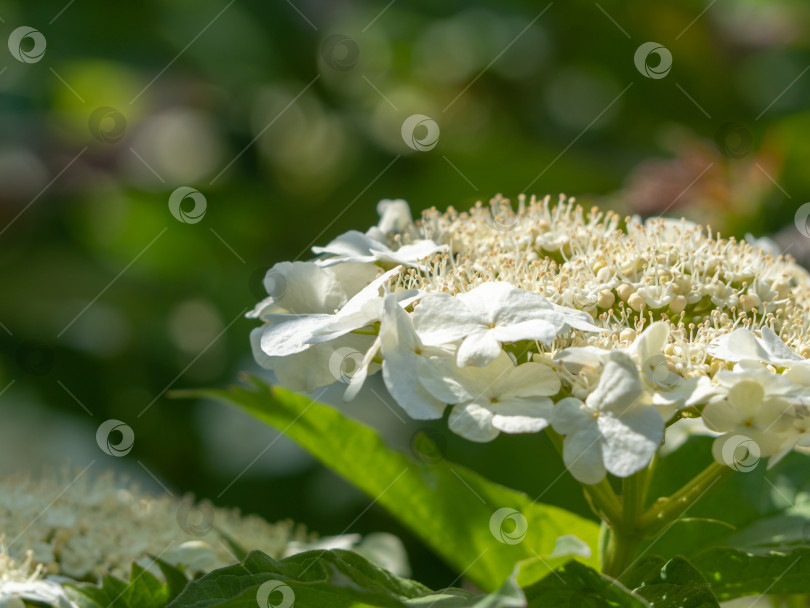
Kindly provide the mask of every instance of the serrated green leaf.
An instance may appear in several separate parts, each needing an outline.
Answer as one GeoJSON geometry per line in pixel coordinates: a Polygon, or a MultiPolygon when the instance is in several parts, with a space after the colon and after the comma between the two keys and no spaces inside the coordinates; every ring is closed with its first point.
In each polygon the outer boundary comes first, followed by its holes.
{"type": "Polygon", "coordinates": [[[184,592],[171,604],[169,608],[220,608],[255,607],[263,601],[273,602],[269,605],[301,608],[400,608],[432,606],[436,608],[523,608],[526,604],[522,592],[513,579],[492,595],[476,595],[460,589],[451,589],[435,592],[416,582],[399,578],[352,552],[340,550],[327,551],[310,551],[277,561],[260,552],[251,552],[242,563],[216,570],[189,584],[184,592]]]}
{"type": "Polygon", "coordinates": [[[155,560],[167,579],[167,583],[163,583],[152,574],[137,564],[133,563],[129,581],[125,582],[110,575],[104,575],[99,585],[87,584],[70,585],[68,593],[80,608],[165,608],[174,597],[180,593],[188,581],[180,570],[159,560],[155,560]]]}
{"type": "Polygon", "coordinates": [[[166,584],[169,602],[179,595],[188,583],[189,580],[183,570],[156,557],[154,559],[160,570],[166,580],[166,584]]]}
{"type": "Polygon", "coordinates": [[[639,562],[621,579],[624,584],[657,608],[719,608],[719,604],[710,586],[697,568],[684,558],[678,557],[668,561],[658,557],[648,557],[639,562]]]}
{"type": "Polygon", "coordinates": [[[523,589],[530,608],[650,608],[651,604],[619,582],[581,563],[572,561],[561,568],[548,575],[540,581],[523,589]]]}
{"type": "Polygon", "coordinates": [[[711,585],[716,596],[721,600],[756,594],[787,594],[810,593],[810,549],[806,548],[796,549],[788,553],[774,553],[767,555],[754,555],[740,550],[728,548],[715,548],[702,553],[693,560],[695,567],[701,570],[711,585]]]}
{"type": "Polygon", "coordinates": [[[227,390],[189,391],[183,395],[215,398],[238,405],[262,421],[282,431],[305,448],[323,463],[345,477],[400,520],[447,561],[485,590],[495,590],[505,581],[518,561],[552,554],[559,536],[574,534],[591,548],[591,557],[578,559],[595,566],[598,562],[596,550],[600,527],[594,522],[557,507],[536,503],[524,494],[493,483],[466,468],[443,461],[432,464],[419,463],[386,446],[374,430],[341,414],[338,410],[277,387],[272,387],[255,378],[250,378],[251,388],[233,387],[227,390]],[[498,540],[490,531],[490,521],[497,509],[510,509],[523,515],[528,523],[525,537],[517,543],[502,535],[498,540]]]}

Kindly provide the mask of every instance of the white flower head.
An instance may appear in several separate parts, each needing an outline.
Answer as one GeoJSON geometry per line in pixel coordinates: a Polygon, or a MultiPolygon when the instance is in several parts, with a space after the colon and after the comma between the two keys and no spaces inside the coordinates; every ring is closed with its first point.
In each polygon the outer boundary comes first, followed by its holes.
{"type": "Polygon", "coordinates": [[[563,458],[567,467],[577,480],[587,484],[594,484],[601,481],[607,471],[619,477],[626,477],[646,467],[661,444],[664,430],[664,422],[656,408],[641,401],[643,390],[637,367],[630,357],[620,352],[613,352],[608,355],[598,386],[584,401],[571,397],[563,399],[554,406],[551,422],[554,430],[564,435],[563,458]]]}
{"type": "MultiPolygon", "coordinates": [[[[450,406],[449,424],[454,431],[474,441],[488,441],[502,432],[537,432],[550,423],[564,436],[564,459],[576,478],[593,484],[609,473],[625,477],[645,466],[660,446],[666,421],[675,435],[682,418],[704,413],[706,432],[724,435],[751,431],[773,463],[797,442],[810,443],[810,308],[810,276],[787,256],[772,256],[755,244],[724,238],[686,220],[623,220],[616,213],[583,209],[562,195],[558,201],[519,198],[518,222],[494,221],[490,208],[478,202],[470,211],[428,209],[414,222],[405,200],[380,200],[378,224],[365,232],[350,231],[315,249],[314,261],[275,265],[265,282],[270,296],[250,314],[265,323],[250,335],[256,359],[293,390],[310,390],[335,381],[331,366],[336,352],[351,351],[359,363],[343,398],[354,398],[369,374],[381,369],[384,383],[398,405],[414,419],[436,419],[450,406]],[[567,396],[554,407],[550,400],[561,392],[567,396]]],[[[505,210],[509,202],[499,196],[491,204],[505,210]]]]}

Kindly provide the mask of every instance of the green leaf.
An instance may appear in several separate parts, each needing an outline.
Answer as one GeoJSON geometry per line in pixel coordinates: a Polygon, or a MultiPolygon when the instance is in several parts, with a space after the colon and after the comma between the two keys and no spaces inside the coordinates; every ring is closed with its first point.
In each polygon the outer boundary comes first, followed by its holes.
{"type": "Polygon", "coordinates": [[[188,578],[183,570],[156,557],[154,559],[166,580],[166,584],[169,602],[179,595],[188,583],[188,578]]]}
{"type": "Polygon", "coordinates": [[[650,608],[651,604],[619,582],[581,563],[571,561],[560,569],[548,575],[540,581],[524,589],[525,594],[530,608],[650,608]]]}
{"type": "Polygon", "coordinates": [[[466,468],[444,461],[429,464],[418,462],[388,447],[373,429],[348,418],[335,409],[277,387],[271,387],[257,379],[250,377],[251,388],[233,387],[228,390],[184,391],[185,396],[213,397],[238,405],[262,421],[280,430],[304,447],[323,463],[353,483],[407,526],[447,561],[485,590],[495,590],[510,576],[514,564],[522,560],[551,555],[560,536],[574,535],[590,547],[590,557],[579,559],[597,566],[598,524],[557,507],[534,502],[524,494],[493,483],[466,468]],[[516,523],[513,513],[522,514],[528,524],[524,538],[509,539],[516,523]],[[495,527],[495,535],[490,530],[491,518],[501,508],[502,528],[495,527]]]}
{"type": "Polygon", "coordinates": [[[785,594],[810,593],[810,548],[796,549],[789,553],[774,553],[767,555],[753,555],[740,550],[727,548],[714,548],[699,555],[693,562],[696,567],[701,570],[709,581],[716,596],[721,600],[756,594],[785,594]]]}
{"type": "Polygon", "coordinates": [[[250,553],[242,563],[214,571],[190,583],[182,594],[171,604],[170,608],[220,608],[253,607],[264,604],[288,608],[402,608],[419,606],[441,608],[520,608],[526,605],[523,593],[512,578],[499,590],[491,595],[476,595],[460,589],[451,589],[435,592],[416,582],[399,578],[352,552],[340,550],[327,551],[310,551],[277,561],[258,551],[250,553]]]}
{"type": "Polygon", "coordinates": [[[669,561],[657,557],[648,557],[639,562],[633,569],[622,578],[622,582],[636,593],[657,608],[719,608],[719,604],[711,587],[698,569],[683,557],[676,557],[669,561]]]}
{"type": "MultiPolygon", "coordinates": [[[[670,558],[680,554],[691,558],[711,547],[732,547],[756,554],[766,554],[772,551],[787,551],[810,544],[810,477],[807,473],[810,462],[810,457],[800,453],[791,453],[772,469],[767,472],[764,459],[751,472],[738,472],[709,491],[686,513],[686,517],[677,523],[658,539],[653,541],[655,554],[670,558]]],[[[711,462],[711,437],[693,437],[677,450],[659,461],[650,490],[651,496],[665,496],[671,494],[711,462]]]]}
{"type": "Polygon", "coordinates": [[[165,608],[174,597],[180,593],[188,581],[179,569],[159,560],[155,560],[168,582],[163,583],[152,574],[137,564],[133,562],[129,582],[126,582],[109,575],[103,577],[100,585],[86,584],[69,585],[67,592],[80,608],[165,608]]]}

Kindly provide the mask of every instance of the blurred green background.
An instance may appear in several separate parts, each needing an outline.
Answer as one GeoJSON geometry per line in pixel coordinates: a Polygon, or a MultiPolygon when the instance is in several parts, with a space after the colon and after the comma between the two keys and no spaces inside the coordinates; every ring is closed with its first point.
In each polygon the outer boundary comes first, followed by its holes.
{"type": "MultiPolygon", "coordinates": [[[[792,220],[810,192],[810,4],[804,1],[568,2],[410,2],[155,0],[132,3],[58,1],[0,3],[0,31],[6,38],[23,25],[40,31],[48,47],[43,57],[32,57],[35,39],[0,49],[0,290],[0,475],[72,464],[125,471],[156,492],[193,493],[273,520],[291,517],[326,535],[342,533],[370,502],[272,431],[219,404],[171,400],[166,389],[226,385],[242,370],[259,371],[250,356],[246,310],[261,298],[261,277],[275,261],[308,258],[308,249],[352,228],[363,230],[376,222],[375,204],[382,198],[406,198],[415,212],[430,206],[464,208],[499,193],[567,194],[629,214],[685,216],[737,237],[768,234],[803,263],[809,248],[792,220]],[[110,417],[129,423],[137,439],[125,458],[106,456],[95,443],[95,430],[110,417]],[[429,116],[441,128],[438,144],[430,151],[413,151],[400,134],[403,121],[414,113],[429,116]],[[637,47],[654,40],[672,53],[672,69],[662,78],[645,78],[633,62],[637,47]],[[181,185],[201,191],[207,204],[203,218],[184,224],[169,212],[169,195],[181,185]]],[[[547,501],[588,513],[580,494],[542,437],[503,437],[483,447],[446,437],[445,456],[547,501]]],[[[455,577],[380,509],[372,506],[349,531],[399,532],[410,551],[416,577],[432,586],[449,585],[455,577]]],[[[379,427],[392,444],[407,450],[421,428],[372,394],[343,409],[379,427]]],[[[444,435],[444,423],[426,427],[444,435]]]]}

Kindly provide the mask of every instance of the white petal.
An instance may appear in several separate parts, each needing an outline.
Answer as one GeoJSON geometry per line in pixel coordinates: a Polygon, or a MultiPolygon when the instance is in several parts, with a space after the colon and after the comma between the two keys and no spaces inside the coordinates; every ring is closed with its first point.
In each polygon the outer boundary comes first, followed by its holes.
{"type": "MultiPolygon", "coordinates": [[[[380,290],[387,284],[389,280],[400,272],[402,267],[399,266],[385,273],[370,283],[348,301],[344,307],[333,316],[331,321],[327,323],[310,338],[307,342],[314,343],[332,340],[353,331],[367,326],[379,321],[382,315],[383,305],[383,299],[380,295],[380,290]]],[[[406,298],[414,295],[414,290],[397,292],[396,299],[406,298]]]]}
{"type": "Polygon", "coordinates": [[[740,421],[741,417],[739,411],[726,400],[722,400],[706,405],[702,412],[702,418],[707,427],[712,430],[720,432],[728,431],[736,426],[740,421]]]}
{"type": "Polygon", "coordinates": [[[765,388],[754,380],[744,379],[730,388],[727,399],[730,404],[733,405],[738,414],[741,419],[749,418],[755,415],[755,414],[763,402],[765,394],[765,388]]]}
{"type": "Polygon", "coordinates": [[[500,342],[515,342],[525,340],[536,340],[548,345],[553,341],[560,332],[561,327],[559,323],[555,323],[545,319],[534,319],[536,320],[523,321],[508,325],[500,325],[491,329],[492,335],[500,342]]]}
{"type": "Polygon", "coordinates": [[[792,361],[804,361],[804,358],[790,349],[773,330],[764,325],[761,330],[762,338],[764,345],[771,357],[771,361],[774,362],[787,360],[792,361]]]}
{"type": "Polygon", "coordinates": [[[593,324],[594,319],[588,312],[554,304],[552,303],[553,310],[562,316],[563,322],[572,328],[583,331],[598,332],[605,332],[606,330],[593,324]]]}
{"type": "Polygon", "coordinates": [[[591,419],[590,423],[582,426],[574,432],[566,436],[563,445],[563,459],[567,468],[578,481],[590,485],[598,483],[605,477],[605,469],[602,458],[602,438],[594,421],[591,419]]]}
{"type": "Polygon", "coordinates": [[[376,277],[377,269],[374,265],[360,264],[346,264],[340,271],[321,268],[313,262],[283,262],[275,265],[265,274],[264,285],[270,296],[247,315],[252,318],[262,318],[262,313],[277,313],[282,312],[302,314],[307,313],[331,314],[341,307],[359,290],[376,277]]]}
{"type": "Polygon", "coordinates": [[[353,400],[362,388],[368,375],[370,366],[380,349],[380,341],[379,336],[373,343],[367,352],[359,365],[352,375],[349,383],[344,393],[343,398],[344,402],[349,402],[353,400]]]}
{"type": "Polygon", "coordinates": [[[453,342],[482,329],[486,328],[484,321],[468,308],[459,298],[445,294],[427,294],[414,309],[412,317],[417,333],[424,344],[437,346],[453,342]]]}
{"type": "Polygon", "coordinates": [[[564,349],[555,354],[553,360],[562,363],[566,370],[576,375],[584,368],[596,370],[604,364],[610,351],[591,346],[584,346],[582,347],[572,347],[564,349]]]}
{"type": "Polygon", "coordinates": [[[638,371],[635,364],[629,356],[621,352],[614,351],[609,354],[597,388],[586,398],[589,406],[599,410],[610,411],[618,414],[630,407],[642,393],[642,386],[638,371]]]}
{"type": "Polygon", "coordinates": [[[707,348],[708,354],[712,356],[726,361],[737,362],[743,359],[752,359],[766,362],[769,358],[769,354],[760,341],[751,331],[745,328],[737,328],[730,333],[719,337],[713,340],[707,348]]]}
{"type": "Polygon", "coordinates": [[[642,366],[653,357],[660,355],[668,339],[670,331],[669,324],[662,322],[655,322],[646,328],[636,339],[628,349],[630,355],[635,357],[637,362],[642,366]]]}
{"type": "Polygon", "coordinates": [[[492,414],[489,410],[474,403],[467,403],[454,406],[449,417],[448,424],[450,429],[457,434],[469,440],[477,442],[487,442],[493,440],[500,432],[492,426],[492,414]]]}
{"type": "Polygon", "coordinates": [[[507,375],[495,381],[494,392],[502,398],[513,397],[546,397],[555,395],[559,392],[561,384],[558,375],[549,367],[540,363],[526,362],[517,366],[507,375]]]}
{"type": "Polygon", "coordinates": [[[548,426],[553,408],[553,403],[549,398],[542,398],[525,399],[513,398],[503,399],[489,405],[488,408],[493,412],[492,426],[501,431],[508,433],[530,433],[542,431],[548,426]]]}
{"type": "MultiPolygon", "coordinates": [[[[469,372],[459,368],[455,364],[454,357],[442,356],[420,357],[417,373],[419,381],[426,390],[435,398],[443,403],[454,404],[470,401],[477,395],[477,382],[472,387],[469,372]]],[[[469,370],[478,370],[478,368],[465,368],[469,370]]]]}
{"type": "Polygon", "coordinates": [[[380,330],[380,337],[384,359],[383,364],[383,380],[389,392],[397,403],[411,417],[419,420],[440,418],[445,408],[445,402],[435,398],[424,388],[419,379],[423,369],[423,358],[415,352],[421,347],[409,315],[401,307],[394,296],[387,296],[385,300],[384,312],[380,330]]]}
{"type": "Polygon", "coordinates": [[[261,339],[261,349],[268,356],[285,356],[304,351],[310,347],[308,340],[332,320],[332,316],[320,314],[314,315],[273,314],[267,316],[270,323],[264,326],[261,339]]]}
{"type": "Polygon", "coordinates": [[[625,412],[621,416],[603,415],[596,420],[604,440],[602,446],[604,463],[607,470],[618,477],[626,477],[646,467],[660,446],[664,432],[664,422],[659,413],[653,406],[636,406],[625,412]]]}
{"type": "Polygon", "coordinates": [[[318,266],[325,267],[344,262],[373,262],[378,257],[370,251],[373,249],[379,251],[391,251],[386,245],[356,230],[351,230],[339,236],[324,247],[312,247],[313,254],[325,256],[314,261],[318,266]]]}
{"type": "Polygon", "coordinates": [[[381,252],[374,250],[371,251],[378,255],[378,259],[385,260],[410,266],[415,266],[415,263],[431,256],[435,253],[448,249],[448,245],[440,245],[428,239],[421,240],[402,246],[394,252],[386,251],[381,252]]]}
{"type": "Polygon", "coordinates": [[[457,359],[459,367],[465,367],[469,365],[478,366],[485,366],[495,360],[502,351],[500,344],[494,337],[493,332],[485,330],[479,330],[465,338],[459,347],[457,355],[457,359]]]}
{"type": "Polygon", "coordinates": [[[568,397],[557,402],[553,409],[550,422],[554,430],[560,434],[567,435],[574,432],[578,429],[593,423],[593,419],[591,415],[583,409],[583,401],[573,397],[568,397]]]}
{"type": "MultiPolygon", "coordinates": [[[[293,391],[310,393],[318,388],[333,384],[340,379],[339,361],[335,361],[335,357],[345,358],[349,356],[359,362],[372,345],[374,339],[370,336],[350,334],[328,343],[314,345],[306,351],[283,357],[272,358],[272,368],[275,373],[280,384],[293,391]]],[[[370,364],[369,373],[375,373],[379,368],[379,364],[370,364]]]]}

